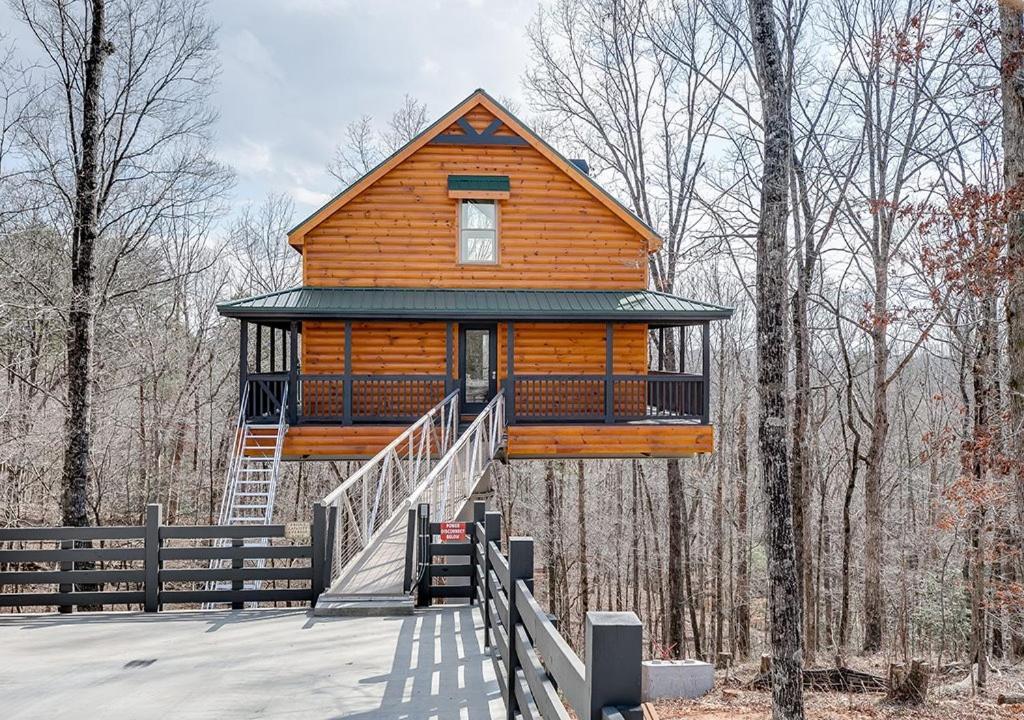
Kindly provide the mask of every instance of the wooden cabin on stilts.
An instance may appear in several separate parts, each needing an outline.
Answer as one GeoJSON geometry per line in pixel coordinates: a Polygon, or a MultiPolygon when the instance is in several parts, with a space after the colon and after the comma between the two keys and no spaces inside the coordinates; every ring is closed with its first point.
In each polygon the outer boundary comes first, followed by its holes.
{"type": "Polygon", "coordinates": [[[252,493],[274,483],[245,485],[245,478],[276,480],[279,462],[300,459],[366,459],[355,480],[324,500],[338,514],[336,542],[359,535],[352,551],[337,550],[336,564],[349,563],[366,551],[394,519],[427,493],[451,506],[434,512],[456,514],[472,492],[473,478],[454,479],[455,473],[482,475],[491,459],[684,457],[713,452],[714,435],[709,416],[709,325],[732,315],[730,308],[649,290],[649,256],[661,246],[658,234],[590,178],[586,162],[564,158],[484,91],[477,90],[394,154],[292,229],[287,242],[302,255],[303,286],[221,304],[220,314],[240,320],[239,430],[227,495],[237,495],[240,511],[224,508],[222,522],[244,522],[248,513],[268,518],[273,504],[261,510],[252,493]]]}

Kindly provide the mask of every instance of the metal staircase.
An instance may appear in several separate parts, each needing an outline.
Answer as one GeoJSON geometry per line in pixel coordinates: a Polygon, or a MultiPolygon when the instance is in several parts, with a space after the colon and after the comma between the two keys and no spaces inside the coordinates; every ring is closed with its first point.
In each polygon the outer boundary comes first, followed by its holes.
{"type": "MultiPolygon", "coordinates": [[[[249,392],[247,386],[243,393],[237,421],[218,521],[219,525],[268,525],[272,523],[274,503],[280,472],[283,444],[287,429],[286,415],[288,388],[286,383],[280,402],[279,416],[276,424],[247,422],[245,418],[249,392]]],[[[210,583],[210,589],[230,589],[232,584],[228,581],[210,583]]],[[[211,568],[230,567],[230,560],[211,560],[211,568]]],[[[245,589],[259,589],[261,581],[245,581],[245,589]]],[[[250,544],[267,545],[269,538],[251,539],[250,544]]],[[[265,560],[249,560],[253,567],[263,567],[265,560]]],[[[230,545],[230,540],[222,539],[217,542],[218,547],[230,545]]]]}
{"type": "Polygon", "coordinates": [[[322,500],[328,516],[329,590],[318,600],[315,615],[359,614],[391,614],[413,609],[405,586],[407,521],[409,509],[420,503],[430,503],[434,521],[455,520],[474,494],[505,442],[504,399],[501,391],[460,435],[458,394],[453,392],[322,500]]]}

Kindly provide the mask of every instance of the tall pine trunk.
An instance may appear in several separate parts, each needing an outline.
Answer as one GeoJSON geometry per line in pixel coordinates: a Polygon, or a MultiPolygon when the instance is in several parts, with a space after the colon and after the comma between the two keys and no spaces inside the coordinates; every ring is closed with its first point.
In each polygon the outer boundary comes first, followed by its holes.
{"type": "Polygon", "coordinates": [[[786,334],[787,258],[786,223],[788,212],[788,164],[792,145],[788,88],[776,34],[772,0],[748,0],[752,45],[761,97],[764,144],[760,215],[757,236],[757,272],[756,277],[758,386],[761,400],[758,433],[766,508],[773,717],[777,720],[801,720],[804,716],[802,688],[801,583],[796,567],[788,464],[786,388],[788,372],[788,351],[786,334]]]}
{"type": "MultiPolygon", "coordinates": [[[[1015,540],[1018,547],[1024,540],[1024,471],[1024,383],[1024,160],[1024,27],[1024,12],[1018,3],[1001,2],[1000,6],[1001,72],[1003,175],[1007,222],[1006,235],[1009,266],[1014,269],[1008,288],[1006,302],[1008,345],[1011,435],[1011,452],[1015,457],[1015,479],[1017,510],[1015,540]]],[[[1017,629],[1011,641],[1015,655],[1024,657],[1024,634],[1019,630],[1024,624],[1024,618],[1019,614],[1011,626],[1017,629]]]]}
{"type": "Polygon", "coordinates": [[[93,337],[94,327],[93,289],[94,279],[94,254],[98,231],[98,162],[100,127],[99,108],[103,69],[109,45],[105,37],[105,0],[92,0],[88,54],[85,61],[80,153],[75,182],[74,219],[71,252],[71,290],[66,339],[67,369],[67,403],[65,419],[65,448],[62,478],[62,522],[68,526],[88,525],[88,484],[90,471],[93,337]]]}

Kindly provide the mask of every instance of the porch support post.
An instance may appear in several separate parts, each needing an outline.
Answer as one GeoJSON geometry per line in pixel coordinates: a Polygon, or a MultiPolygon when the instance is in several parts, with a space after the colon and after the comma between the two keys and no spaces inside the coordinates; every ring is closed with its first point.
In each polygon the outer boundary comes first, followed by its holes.
{"type": "Polygon", "coordinates": [[[513,424],[515,416],[515,399],[514,394],[515,390],[514,379],[515,372],[514,365],[515,323],[510,320],[507,324],[506,351],[507,356],[506,361],[506,371],[504,399],[506,416],[505,421],[507,426],[513,424]]]}
{"type": "Polygon", "coordinates": [[[240,337],[239,346],[240,350],[239,363],[239,394],[240,402],[247,384],[248,366],[248,321],[241,319],[240,328],[240,337]]]}
{"type": "Polygon", "coordinates": [[[351,328],[351,321],[346,320],[344,324],[344,368],[343,391],[343,425],[352,425],[352,398],[353,384],[352,380],[351,341],[352,337],[351,328]]]}
{"type": "Polygon", "coordinates": [[[258,323],[256,325],[256,337],[255,360],[255,372],[259,373],[263,372],[262,363],[262,325],[258,323]]]}
{"type": "Polygon", "coordinates": [[[658,368],[660,372],[665,370],[664,356],[665,346],[664,339],[665,341],[665,328],[661,326],[658,330],[658,368]]]}
{"type": "Polygon", "coordinates": [[[614,345],[613,338],[614,326],[612,322],[606,322],[605,342],[606,346],[605,371],[605,381],[604,385],[605,395],[604,399],[605,419],[605,423],[612,423],[614,419],[613,396],[613,365],[614,345]]]}
{"type": "Polygon", "coordinates": [[[297,400],[299,392],[299,373],[298,336],[299,323],[293,319],[290,324],[289,335],[289,350],[287,354],[289,361],[289,380],[288,403],[289,424],[297,424],[297,400]]]}
{"type": "Polygon", "coordinates": [[[709,424],[710,384],[710,322],[705,320],[702,324],[702,377],[703,381],[702,424],[706,425],[709,424]]]}
{"type": "Polygon", "coordinates": [[[453,341],[454,331],[453,322],[449,321],[446,324],[446,336],[445,381],[445,397],[453,390],[453,372],[454,362],[453,357],[454,339],[453,341]]]}
{"type": "Polygon", "coordinates": [[[686,325],[678,327],[679,336],[678,351],[678,355],[679,373],[686,373],[686,325]]]}
{"type": "Polygon", "coordinates": [[[270,356],[269,365],[269,370],[272,374],[277,372],[276,357],[276,352],[277,330],[274,326],[270,326],[269,330],[270,334],[269,343],[270,356]]]}

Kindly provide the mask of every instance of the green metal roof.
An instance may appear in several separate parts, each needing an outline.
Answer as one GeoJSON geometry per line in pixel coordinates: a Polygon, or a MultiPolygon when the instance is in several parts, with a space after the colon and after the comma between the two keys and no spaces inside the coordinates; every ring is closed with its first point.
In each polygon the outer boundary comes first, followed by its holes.
{"type": "Polygon", "coordinates": [[[447,179],[448,190],[494,191],[499,192],[510,192],[510,182],[508,176],[488,175],[449,175],[447,179]]]}
{"type": "Polygon", "coordinates": [[[431,289],[297,287],[277,292],[218,304],[218,312],[227,317],[267,320],[340,318],[359,319],[528,320],[633,321],[670,325],[696,321],[726,319],[732,316],[733,309],[648,290],[541,290],[519,289],[490,290],[474,289],[431,289]]]}

